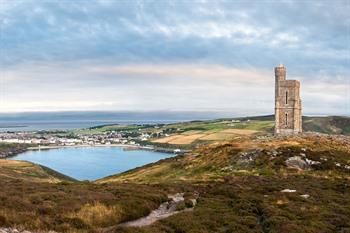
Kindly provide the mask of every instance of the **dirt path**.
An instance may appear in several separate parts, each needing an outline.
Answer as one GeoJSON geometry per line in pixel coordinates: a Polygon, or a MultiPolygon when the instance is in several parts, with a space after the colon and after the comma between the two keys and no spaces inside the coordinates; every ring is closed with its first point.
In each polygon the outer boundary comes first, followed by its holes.
{"type": "Polygon", "coordinates": [[[178,193],[174,195],[168,195],[168,197],[173,200],[161,204],[158,209],[152,211],[148,216],[135,220],[123,223],[118,226],[129,227],[140,227],[150,225],[155,222],[161,219],[163,219],[178,213],[186,211],[192,211],[193,207],[178,211],[177,206],[179,203],[184,201],[184,193],[178,193]]]}

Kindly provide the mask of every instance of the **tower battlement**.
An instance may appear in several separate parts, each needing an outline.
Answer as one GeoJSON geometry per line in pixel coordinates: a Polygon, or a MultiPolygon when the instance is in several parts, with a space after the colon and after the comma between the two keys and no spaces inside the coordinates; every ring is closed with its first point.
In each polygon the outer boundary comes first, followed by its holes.
{"type": "Polygon", "coordinates": [[[280,66],[275,67],[275,78],[281,80],[285,80],[286,78],[286,69],[283,65],[283,64],[278,65],[280,66]]]}
{"type": "Polygon", "coordinates": [[[296,80],[286,80],[286,68],[281,64],[275,68],[275,134],[282,134],[284,135],[302,133],[302,111],[300,95],[300,82],[296,80]]]}

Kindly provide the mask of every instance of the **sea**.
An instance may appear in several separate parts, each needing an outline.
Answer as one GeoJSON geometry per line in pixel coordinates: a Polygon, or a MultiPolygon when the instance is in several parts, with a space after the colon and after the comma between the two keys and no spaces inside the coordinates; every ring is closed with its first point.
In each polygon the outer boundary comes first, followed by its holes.
{"type": "MultiPolygon", "coordinates": [[[[43,165],[69,176],[78,180],[94,180],[111,175],[116,174],[170,157],[175,156],[175,154],[169,153],[162,153],[154,151],[138,150],[130,150],[130,148],[116,147],[92,147],[60,148],[56,149],[28,151],[8,159],[15,160],[24,160],[43,165]]],[[[201,120],[214,119],[224,117],[229,117],[229,115],[199,112],[37,112],[33,113],[4,113],[0,114],[0,131],[42,131],[71,130],[111,124],[153,124],[181,122],[195,120],[201,120]]]]}
{"type": "Polygon", "coordinates": [[[0,113],[0,131],[33,131],[44,130],[48,131],[53,130],[68,130],[86,128],[103,125],[116,124],[121,124],[125,125],[130,124],[153,124],[181,122],[195,120],[203,120],[214,119],[224,117],[231,117],[233,116],[227,113],[207,112],[188,112],[170,111],[168,112],[37,112],[15,113],[0,113]]]}

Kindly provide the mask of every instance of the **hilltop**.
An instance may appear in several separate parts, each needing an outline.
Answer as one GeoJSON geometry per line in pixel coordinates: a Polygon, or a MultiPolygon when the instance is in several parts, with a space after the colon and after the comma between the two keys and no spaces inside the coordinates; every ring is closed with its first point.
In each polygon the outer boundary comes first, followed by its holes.
{"type": "Polygon", "coordinates": [[[350,232],[350,139],[346,137],[319,135],[310,134],[296,137],[280,137],[276,138],[260,137],[252,139],[238,139],[233,141],[201,147],[185,155],[167,159],[114,176],[101,179],[97,183],[113,183],[152,184],[189,187],[199,193],[198,203],[193,212],[176,215],[139,230],[127,231],[121,227],[114,232],[163,232],[350,232]]]}
{"type": "MultiPolygon", "coordinates": [[[[15,227],[20,229],[65,232],[137,232],[196,233],[211,232],[215,233],[244,232],[308,232],[313,233],[350,232],[350,137],[339,133],[346,134],[348,117],[335,117],[304,119],[308,127],[320,130],[317,125],[329,122],[320,129],[331,130],[339,135],[311,133],[287,137],[273,137],[271,132],[273,125],[271,116],[201,121],[152,126],[102,126],[85,133],[101,132],[105,129],[112,130],[120,129],[124,132],[165,132],[169,135],[151,139],[156,145],[181,147],[193,149],[187,153],[92,182],[79,182],[41,166],[26,162],[0,160],[0,186],[6,188],[0,190],[0,226],[15,227]],[[188,210],[158,221],[151,225],[140,228],[128,227],[122,224],[145,216],[165,203],[169,203],[169,195],[183,194],[184,200],[175,208],[180,211],[188,210]],[[166,143],[153,141],[174,138],[166,143]]],[[[18,148],[14,143],[6,148],[18,148]]]]}
{"type": "Polygon", "coordinates": [[[128,171],[119,175],[109,177],[96,181],[101,183],[117,181],[126,182],[159,183],[179,182],[184,181],[193,183],[213,181],[224,181],[226,175],[245,176],[267,176],[293,174],[293,170],[289,169],[286,161],[290,158],[296,158],[296,163],[300,163],[300,170],[303,170],[303,175],[315,175],[327,177],[350,175],[350,141],[349,137],[335,136],[329,136],[317,134],[305,134],[301,136],[281,137],[274,137],[258,136],[254,138],[240,138],[227,142],[220,142],[205,146],[200,147],[184,155],[162,160],[156,163],[128,171]]]}
{"type": "Polygon", "coordinates": [[[239,138],[228,142],[219,142],[209,145],[204,145],[186,154],[164,160],[114,176],[104,178],[95,182],[81,182],[56,178],[54,183],[47,174],[42,176],[32,175],[46,171],[36,165],[24,162],[0,160],[3,164],[0,170],[0,185],[7,188],[0,191],[0,226],[15,227],[20,229],[65,232],[181,232],[197,233],[204,232],[350,232],[350,137],[315,134],[305,134],[297,137],[281,137],[255,136],[239,138]],[[168,194],[184,193],[184,204],[175,208],[186,208],[192,205],[190,200],[196,198],[196,206],[190,211],[182,212],[141,228],[127,227],[119,224],[145,216],[168,200],[168,194]],[[18,171],[18,166],[23,164],[31,168],[18,171]]]}

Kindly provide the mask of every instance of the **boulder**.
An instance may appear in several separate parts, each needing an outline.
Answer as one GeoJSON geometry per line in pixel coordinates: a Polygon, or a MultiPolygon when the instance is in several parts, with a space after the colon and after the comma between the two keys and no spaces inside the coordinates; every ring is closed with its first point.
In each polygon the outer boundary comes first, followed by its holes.
{"type": "Polygon", "coordinates": [[[308,163],[299,156],[293,156],[295,157],[291,157],[286,160],[286,163],[287,167],[292,168],[303,170],[308,169],[309,167],[308,163]]]}

